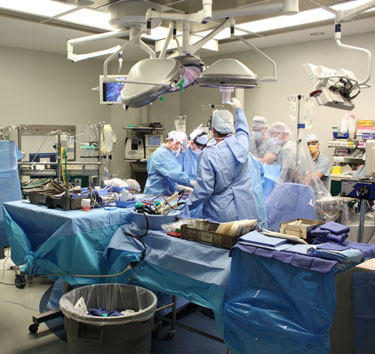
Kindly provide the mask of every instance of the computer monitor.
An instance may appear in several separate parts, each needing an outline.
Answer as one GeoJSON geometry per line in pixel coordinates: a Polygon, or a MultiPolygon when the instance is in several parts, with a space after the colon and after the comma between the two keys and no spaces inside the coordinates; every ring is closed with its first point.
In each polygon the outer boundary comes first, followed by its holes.
{"type": "Polygon", "coordinates": [[[126,76],[122,75],[109,75],[105,76],[100,74],[100,80],[99,84],[100,92],[100,104],[121,104],[121,92],[125,84],[126,76]]]}
{"type": "Polygon", "coordinates": [[[148,159],[153,152],[163,143],[163,138],[161,134],[159,135],[145,135],[145,146],[146,158],[148,159]]]}
{"type": "Polygon", "coordinates": [[[160,146],[161,144],[162,139],[161,135],[148,135],[147,138],[146,146],[160,146]]]}

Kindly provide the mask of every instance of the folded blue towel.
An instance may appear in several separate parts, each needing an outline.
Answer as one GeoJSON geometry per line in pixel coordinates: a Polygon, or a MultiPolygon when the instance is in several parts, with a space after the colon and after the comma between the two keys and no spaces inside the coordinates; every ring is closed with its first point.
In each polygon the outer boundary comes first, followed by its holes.
{"type": "Polygon", "coordinates": [[[360,263],[363,259],[363,255],[361,251],[357,249],[349,248],[345,250],[339,251],[330,250],[324,249],[313,249],[313,248],[308,251],[309,254],[319,257],[327,259],[334,260],[340,263],[351,264],[356,264],[360,263]]]}
{"type": "Polygon", "coordinates": [[[350,230],[351,229],[347,226],[331,221],[320,226],[320,229],[329,231],[334,234],[336,235],[347,234],[350,230]]]}
{"type": "Polygon", "coordinates": [[[313,248],[311,245],[301,244],[290,244],[292,245],[288,245],[288,246],[285,250],[285,251],[293,253],[304,254],[308,254],[310,249],[313,248]]]}
{"type": "Polygon", "coordinates": [[[247,243],[255,245],[258,245],[256,244],[272,247],[276,247],[286,243],[288,241],[285,239],[277,238],[264,235],[256,231],[252,231],[252,232],[246,234],[240,237],[239,241],[242,243],[247,243]]]}
{"type": "Polygon", "coordinates": [[[337,243],[342,244],[345,242],[348,237],[348,233],[336,234],[330,232],[330,231],[322,229],[321,227],[314,229],[310,233],[310,235],[315,237],[313,244],[319,244],[325,242],[333,242],[337,243]]]}

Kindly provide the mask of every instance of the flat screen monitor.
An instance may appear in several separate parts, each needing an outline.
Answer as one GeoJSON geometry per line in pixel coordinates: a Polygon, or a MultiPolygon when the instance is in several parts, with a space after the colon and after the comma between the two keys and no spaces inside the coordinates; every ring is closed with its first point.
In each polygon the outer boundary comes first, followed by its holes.
{"type": "Polygon", "coordinates": [[[121,92],[124,86],[124,83],[116,82],[106,82],[108,83],[103,83],[103,102],[110,103],[121,103],[121,92]]]}
{"type": "Polygon", "coordinates": [[[100,75],[99,85],[100,89],[100,104],[121,104],[121,92],[124,86],[124,81],[126,80],[126,76],[122,75],[111,75],[103,76],[105,75],[100,75]]]}
{"type": "Polygon", "coordinates": [[[161,135],[149,135],[147,141],[147,146],[160,146],[161,144],[161,135]]]}

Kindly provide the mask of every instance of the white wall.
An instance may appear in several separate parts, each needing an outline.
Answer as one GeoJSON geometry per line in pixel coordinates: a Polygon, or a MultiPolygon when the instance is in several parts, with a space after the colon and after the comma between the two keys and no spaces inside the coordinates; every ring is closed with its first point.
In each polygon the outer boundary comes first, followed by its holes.
{"type": "Polygon", "coordinates": [[[141,115],[142,109],[135,109],[129,108],[129,110],[125,111],[122,105],[113,105],[110,109],[110,119],[112,127],[116,135],[117,140],[116,147],[112,155],[113,159],[111,163],[111,170],[113,175],[117,177],[124,178],[131,178],[131,173],[130,166],[129,162],[125,162],[125,148],[126,130],[123,128],[131,124],[141,124],[141,115]]]}
{"type": "MultiPolygon", "coordinates": [[[[108,107],[101,106],[98,101],[98,94],[90,89],[98,85],[98,76],[101,70],[101,61],[89,61],[82,63],[70,63],[63,54],[58,54],[8,47],[0,47],[0,75],[1,79],[0,96],[0,126],[5,126],[9,124],[60,124],[75,125],[84,124],[88,122],[110,121],[110,111],[108,107]]],[[[33,138],[28,143],[27,138],[23,142],[23,148],[28,152],[36,151],[40,143],[40,138],[33,138]],[[34,142],[34,146],[30,146],[32,141],[34,142]]],[[[54,139],[48,139],[40,152],[53,152],[52,146],[54,139]]]]}
{"type": "MultiPolygon", "coordinates": [[[[287,99],[287,95],[298,94],[306,95],[313,89],[302,67],[303,63],[309,62],[335,68],[346,68],[354,72],[359,79],[365,76],[366,61],[363,55],[345,51],[337,47],[333,39],[299,44],[269,48],[263,50],[278,63],[278,83],[262,83],[260,87],[255,89],[245,90],[245,110],[249,123],[254,115],[264,115],[270,122],[279,121],[288,122],[289,105],[287,99]]],[[[220,93],[216,89],[202,88],[189,88],[181,96],[181,108],[185,108],[183,113],[188,115],[191,128],[207,120],[207,112],[201,110],[202,103],[219,103],[221,99],[220,93]]],[[[319,107],[315,103],[314,122],[311,132],[316,132],[323,142],[321,148],[324,153],[331,157],[332,153],[327,146],[327,141],[332,139],[331,127],[339,124],[346,111],[325,107],[319,107]]],[[[354,101],[356,107],[352,112],[358,119],[375,119],[375,87],[362,91],[354,101]]],[[[247,65],[259,75],[270,75],[272,68],[268,61],[252,51],[224,55],[220,57],[235,57],[247,65]]],[[[343,38],[345,43],[369,48],[374,54],[375,44],[375,32],[343,38]]],[[[207,64],[211,63],[219,58],[219,57],[203,58],[207,64]]],[[[373,77],[370,84],[375,84],[373,77]]]]}
{"type": "Polygon", "coordinates": [[[0,125],[11,123],[15,124],[24,123],[37,124],[41,123],[60,124],[76,124],[80,122],[109,120],[109,110],[105,107],[99,105],[97,93],[90,91],[93,87],[98,85],[98,76],[101,70],[101,63],[97,61],[90,61],[78,63],[69,63],[64,55],[7,47],[0,47],[0,75],[1,79],[0,112],[0,125]]]}

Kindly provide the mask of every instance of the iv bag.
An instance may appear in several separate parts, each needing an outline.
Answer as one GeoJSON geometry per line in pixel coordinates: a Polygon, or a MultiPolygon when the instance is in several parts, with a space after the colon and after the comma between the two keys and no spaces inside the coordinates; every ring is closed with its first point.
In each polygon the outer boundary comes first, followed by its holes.
{"type": "Polygon", "coordinates": [[[303,113],[303,121],[305,124],[305,128],[308,129],[312,128],[313,120],[313,106],[314,108],[313,100],[311,97],[307,97],[304,102],[303,113]]]}
{"type": "Polygon", "coordinates": [[[176,117],[178,118],[175,120],[175,127],[177,131],[181,131],[186,132],[186,120],[187,116],[185,115],[181,115],[176,117]]]}
{"type": "Polygon", "coordinates": [[[112,151],[113,147],[113,146],[116,142],[116,136],[114,133],[110,124],[104,124],[101,134],[100,139],[100,151],[102,155],[110,155],[112,151]]]}

